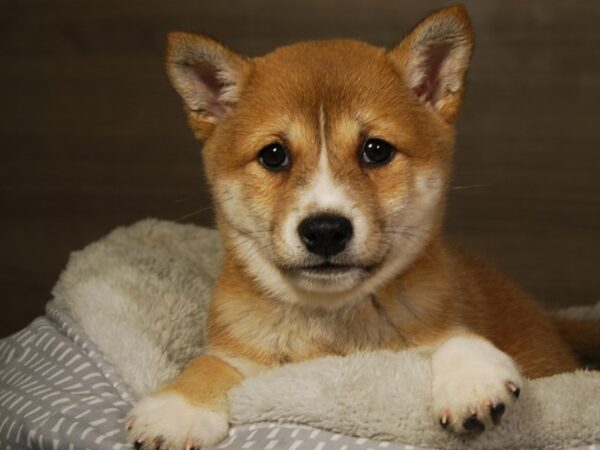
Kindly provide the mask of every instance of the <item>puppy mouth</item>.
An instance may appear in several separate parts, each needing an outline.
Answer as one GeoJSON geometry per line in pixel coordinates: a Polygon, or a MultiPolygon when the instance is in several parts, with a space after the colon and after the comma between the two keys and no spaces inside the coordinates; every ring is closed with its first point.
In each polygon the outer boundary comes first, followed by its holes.
{"type": "Polygon", "coordinates": [[[295,269],[296,272],[301,272],[308,275],[323,276],[334,276],[343,274],[348,272],[354,269],[365,270],[365,268],[349,265],[341,264],[337,264],[329,262],[325,262],[320,264],[301,267],[295,269]]]}
{"type": "Polygon", "coordinates": [[[368,275],[370,271],[369,267],[356,265],[342,264],[330,262],[324,262],[319,264],[302,266],[290,267],[283,269],[286,274],[295,278],[302,278],[320,282],[333,282],[351,276],[355,276],[364,277],[368,275]]]}
{"type": "Polygon", "coordinates": [[[367,268],[360,266],[327,262],[318,264],[289,267],[282,270],[291,283],[302,290],[310,292],[327,293],[333,293],[346,291],[355,287],[369,276],[367,268]]]}

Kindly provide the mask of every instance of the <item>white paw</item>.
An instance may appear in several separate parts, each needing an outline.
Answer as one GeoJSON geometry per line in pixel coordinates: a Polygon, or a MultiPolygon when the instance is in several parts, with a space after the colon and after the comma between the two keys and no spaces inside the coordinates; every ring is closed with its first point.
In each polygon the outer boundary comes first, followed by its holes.
{"type": "Polygon", "coordinates": [[[212,411],[204,407],[193,405],[182,396],[174,393],[159,393],[142,399],[131,412],[127,422],[128,431],[136,449],[186,450],[195,449],[203,449],[213,446],[225,438],[228,432],[228,418],[225,413],[212,411]]]}
{"type": "Polygon", "coordinates": [[[512,359],[487,341],[474,337],[453,337],[442,344],[432,355],[433,384],[432,388],[434,412],[441,425],[445,428],[458,433],[476,433],[489,429],[500,422],[501,418],[519,396],[523,381],[519,371],[512,359]]]}

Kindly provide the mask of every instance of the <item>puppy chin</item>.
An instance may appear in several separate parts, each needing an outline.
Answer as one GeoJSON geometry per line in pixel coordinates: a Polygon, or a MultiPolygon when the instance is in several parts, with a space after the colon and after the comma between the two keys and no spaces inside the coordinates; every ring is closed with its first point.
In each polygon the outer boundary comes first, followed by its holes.
{"type": "Polygon", "coordinates": [[[368,271],[362,268],[353,267],[342,270],[323,271],[307,269],[299,269],[287,272],[286,277],[292,285],[296,288],[309,293],[342,293],[355,288],[361,284],[369,275],[368,271]]]}

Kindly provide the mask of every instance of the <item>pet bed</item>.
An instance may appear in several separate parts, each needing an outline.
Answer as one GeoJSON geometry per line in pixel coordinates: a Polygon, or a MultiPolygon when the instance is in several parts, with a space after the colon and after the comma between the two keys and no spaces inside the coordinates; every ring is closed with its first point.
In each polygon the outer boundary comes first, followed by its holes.
{"type": "MultiPolygon", "coordinates": [[[[124,428],[124,418],[136,399],[176,374],[189,359],[200,352],[205,308],[221,256],[216,231],[147,219],[129,227],[121,228],[73,255],[53,291],[54,300],[48,304],[46,314],[15,335],[0,341],[0,449],[109,449],[130,448],[124,428]]],[[[241,383],[230,395],[232,429],[228,438],[216,447],[234,449],[314,449],[327,450],[436,448],[441,449],[569,449],[582,448],[600,450],[600,371],[581,371],[527,382],[519,402],[499,427],[471,440],[451,436],[435,424],[430,411],[430,370],[428,361],[411,351],[396,353],[381,351],[342,358],[330,357],[282,367],[241,383]]],[[[569,312],[600,319],[600,305],[569,312]]]]}

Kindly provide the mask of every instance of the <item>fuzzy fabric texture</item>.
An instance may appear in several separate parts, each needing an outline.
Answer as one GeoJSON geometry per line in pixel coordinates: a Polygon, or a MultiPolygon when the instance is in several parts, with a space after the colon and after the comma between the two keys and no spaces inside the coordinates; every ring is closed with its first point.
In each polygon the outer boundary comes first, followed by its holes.
{"type": "MultiPolygon", "coordinates": [[[[382,351],[344,357],[329,357],[281,367],[245,381],[230,393],[231,421],[236,424],[264,421],[296,422],[351,435],[398,442],[422,447],[444,449],[562,449],[600,443],[600,372],[582,371],[527,382],[517,404],[504,419],[501,426],[474,439],[457,438],[441,430],[431,412],[431,377],[429,360],[411,351],[396,353],[382,351]]],[[[195,355],[201,351],[206,306],[222,257],[217,233],[212,230],[149,219],[127,227],[118,228],[105,238],[72,255],[53,292],[55,306],[70,315],[96,344],[137,396],[141,396],[171,378],[195,355]]],[[[570,310],[564,314],[574,317],[598,317],[600,303],[593,307],[570,310]]]]}
{"type": "Polygon", "coordinates": [[[149,219],[128,227],[118,228],[103,239],[89,245],[83,250],[72,253],[67,266],[53,290],[55,306],[71,316],[112,363],[137,396],[149,392],[176,375],[181,369],[201,348],[206,307],[213,282],[218,272],[221,253],[217,232],[188,225],[181,225],[149,219]]]}

